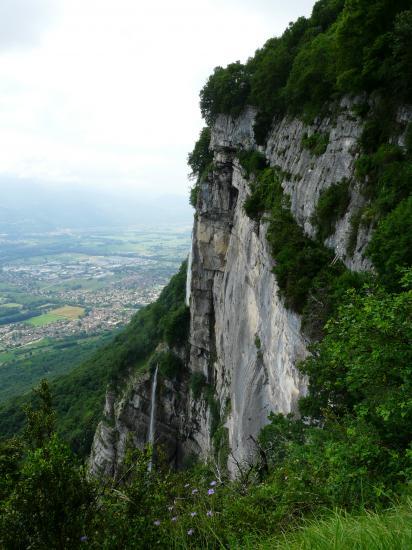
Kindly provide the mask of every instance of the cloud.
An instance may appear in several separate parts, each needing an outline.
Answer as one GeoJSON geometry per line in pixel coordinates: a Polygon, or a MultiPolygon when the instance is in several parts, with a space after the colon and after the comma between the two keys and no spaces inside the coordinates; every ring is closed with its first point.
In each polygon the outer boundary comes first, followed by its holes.
{"type": "Polygon", "coordinates": [[[0,51],[11,49],[24,49],[39,44],[44,32],[50,25],[57,14],[59,0],[1,0],[0,5],[0,51]]]}
{"type": "Polygon", "coordinates": [[[297,1],[301,9],[281,2],[234,0],[144,0],[0,0],[0,37],[4,26],[8,33],[0,41],[0,173],[63,185],[70,183],[135,187],[143,193],[172,192],[186,194],[189,186],[186,160],[203,124],[199,113],[198,92],[215,66],[246,59],[271,36],[281,33],[289,21],[311,11],[312,2],[297,1]]]}

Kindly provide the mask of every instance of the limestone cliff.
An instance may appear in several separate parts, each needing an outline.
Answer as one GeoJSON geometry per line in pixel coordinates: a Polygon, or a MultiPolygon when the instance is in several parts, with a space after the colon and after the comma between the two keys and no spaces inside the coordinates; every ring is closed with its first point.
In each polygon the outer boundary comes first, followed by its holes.
{"type": "MultiPolygon", "coordinates": [[[[236,119],[220,115],[213,126],[210,145],[214,155],[213,168],[199,185],[188,273],[187,303],[190,307],[190,331],[186,362],[187,370],[185,383],[164,380],[159,383],[156,422],[157,442],[162,442],[168,450],[170,460],[179,466],[191,453],[206,458],[217,455],[223,444],[230,469],[235,474],[236,466],[249,459],[256,449],[254,441],[271,411],[286,413],[296,410],[297,399],[306,391],[306,382],[296,367],[307,354],[308,341],[301,329],[301,317],[284,307],[272,269],[274,265],[266,238],[267,226],[265,222],[255,222],[247,217],[243,205],[249,191],[249,183],[236,155],[238,150],[258,149],[253,135],[254,109],[250,108],[236,119]],[[189,379],[197,374],[208,389],[208,399],[190,389],[189,379]]],[[[293,216],[308,236],[315,237],[315,230],[311,221],[321,192],[342,179],[354,180],[354,166],[358,153],[358,140],[362,130],[362,121],[354,115],[351,101],[343,100],[332,117],[318,120],[309,127],[300,120],[286,117],[273,124],[265,148],[260,148],[270,165],[279,167],[283,174],[282,187],[290,199],[293,216]],[[316,133],[329,136],[325,150],[317,155],[302,146],[304,138],[316,133]]],[[[127,389],[116,394],[108,393],[104,419],[97,429],[91,459],[91,471],[113,475],[122,459],[127,437],[134,445],[143,446],[147,440],[151,378],[148,373],[142,378],[128,381],[127,389]]],[[[360,227],[353,255],[347,253],[351,217],[365,202],[356,185],[351,186],[349,207],[325,243],[352,270],[369,270],[372,265],[362,256],[371,234],[368,228],[360,227]]],[[[406,115],[400,110],[400,118],[406,115]]]]}

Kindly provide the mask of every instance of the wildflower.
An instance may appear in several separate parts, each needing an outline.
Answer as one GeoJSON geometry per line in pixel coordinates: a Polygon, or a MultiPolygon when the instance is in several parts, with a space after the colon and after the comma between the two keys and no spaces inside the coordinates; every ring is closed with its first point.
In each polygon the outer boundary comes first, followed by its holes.
{"type": "Polygon", "coordinates": [[[171,518],[172,523],[173,522],[176,522],[177,520],[177,516],[175,516],[171,518]]]}
{"type": "Polygon", "coordinates": [[[210,486],[213,487],[217,485],[217,482],[216,481],[212,481],[211,483],[210,481],[210,486]]]}
{"type": "Polygon", "coordinates": [[[188,488],[190,485],[191,484],[187,483],[184,485],[184,488],[188,488]]]}
{"type": "Polygon", "coordinates": [[[189,529],[187,532],[188,535],[191,536],[193,535],[194,531],[193,529],[189,529]]]}
{"type": "Polygon", "coordinates": [[[208,491],[208,495],[213,495],[215,492],[215,490],[213,489],[209,489],[208,491]]]}
{"type": "Polygon", "coordinates": [[[192,494],[194,494],[198,493],[198,489],[193,489],[192,492],[192,494]]]}
{"type": "Polygon", "coordinates": [[[155,520],[154,523],[154,525],[159,526],[160,526],[161,522],[160,520],[155,520]]]}
{"type": "Polygon", "coordinates": [[[191,517],[195,517],[197,514],[197,512],[191,512],[191,515],[190,513],[191,517]]]}
{"type": "Polygon", "coordinates": [[[173,506],[168,506],[168,510],[171,511],[173,510],[173,506]]]}
{"type": "Polygon", "coordinates": [[[209,517],[212,517],[213,515],[213,514],[212,510],[207,511],[207,514],[205,514],[209,517]]]}
{"type": "Polygon", "coordinates": [[[88,539],[89,538],[85,535],[84,535],[80,537],[80,541],[82,542],[86,542],[88,539]]]}

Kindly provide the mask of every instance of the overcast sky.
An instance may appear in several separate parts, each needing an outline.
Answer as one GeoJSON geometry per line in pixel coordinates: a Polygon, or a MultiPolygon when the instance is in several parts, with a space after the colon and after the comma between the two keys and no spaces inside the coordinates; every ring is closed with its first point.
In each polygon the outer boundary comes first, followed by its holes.
{"type": "Polygon", "coordinates": [[[139,0],[0,0],[0,178],[15,177],[59,185],[72,183],[134,189],[150,194],[169,193],[186,194],[188,187],[186,158],[202,126],[198,104],[198,93],[213,68],[239,59],[244,61],[271,36],[280,35],[289,22],[302,15],[310,15],[314,0],[139,0]]]}

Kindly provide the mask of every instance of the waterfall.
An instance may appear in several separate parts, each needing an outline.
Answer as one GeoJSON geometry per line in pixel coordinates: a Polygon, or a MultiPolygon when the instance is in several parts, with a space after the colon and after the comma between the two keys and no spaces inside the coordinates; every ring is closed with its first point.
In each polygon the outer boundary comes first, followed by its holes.
{"type": "Polygon", "coordinates": [[[191,287],[192,269],[192,249],[193,243],[191,243],[191,246],[188,258],[187,270],[186,285],[186,306],[190,306],[191,287]]]}
{"type": "MultiPolygon", "coordinates": [[[[153,378],[151,392],[151,399],[150,418],[148,440],[148,442],[153,448],[155,432],[155,425],[156,403],[156,391],[157,385],[158,365],[156,367],[153,378]]],[[[152,470],[152,457],[148,465],[148,470],[150,471],[152,470]]],[[[152,456],[153,458],[153,450],[152,452],[152,456]]]]}

